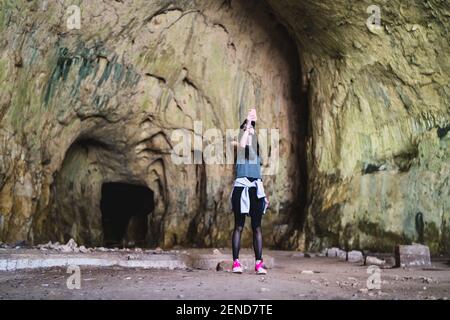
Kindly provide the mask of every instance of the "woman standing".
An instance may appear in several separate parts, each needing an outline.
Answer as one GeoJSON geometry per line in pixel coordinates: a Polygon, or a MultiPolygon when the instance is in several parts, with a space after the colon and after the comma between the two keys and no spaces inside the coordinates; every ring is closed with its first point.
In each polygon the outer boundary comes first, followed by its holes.
{"type": "Polygon", "coordinates": [[[262,238],[261,221],[269,202],[264,192],[261,176],[261,160],[259,154],[259,145],[256,138],[255,129],[257,117],[256,113],[256,109],[251,109],[248,114],[247,118],[241,126],[241,136],[237,147],[236,178],[231,197],[232,206],[235,220],[235,227],[232,236],[233,273],[242,273],[243,269],[239,261],[239,255],[241,236],[242,231],[244,227],[246,216],[250,216],[253,235],[253,245],[255,256],[255,272],[259,274],[266,274],[267,272],[264,266],[262,256],[262,238]]]}

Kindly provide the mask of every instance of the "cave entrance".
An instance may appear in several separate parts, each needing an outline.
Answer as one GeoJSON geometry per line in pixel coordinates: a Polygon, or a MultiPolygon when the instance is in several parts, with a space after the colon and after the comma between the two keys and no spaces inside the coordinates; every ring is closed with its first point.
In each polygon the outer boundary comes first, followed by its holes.
{"type": "Polygon", "coordinates": [[[100,206],[102,215],[103,237],[104,245],[108,247],[121,246],[145,246],[148,229],[148,216],[154,209],[154,192],[150,189],[144,186],[118,182],[108,182],[102,184],[100,206]]]}

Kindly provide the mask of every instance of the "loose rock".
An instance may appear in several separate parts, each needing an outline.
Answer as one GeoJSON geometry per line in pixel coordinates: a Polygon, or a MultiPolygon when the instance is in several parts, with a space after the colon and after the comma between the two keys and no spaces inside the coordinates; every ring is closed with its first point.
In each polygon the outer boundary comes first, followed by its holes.
{"type": "Polygon", "coordinates": [[[384,266],[386,262],[385,260],[382,260],[372,256],[367,256],[365,260],[365,265],[371,265],[380,266],[384,266]]]}
{"type": "Polygon", "coordinates": [[[329,249],[326,252],[326,256],[329,257],[337,257],[340,250],[341,249],[337,248],[334,247],[329,249]]]}
{"type": "Polygon", "coordinates": [[[301,274],[314,274],[314,271],[310,270],[305,270],[301,271],[301,274]]]}
{"type": "Polygon", "coordinates": [[[343,261],[347,260],[347,252],[343,250],[339,250],[337,253],[337,257],[341,260],[345,260],[343,261]]]}
{"type": "Polygon", "coordinates": [[[362,262],[364,258],[362,252],[360,251],[353,250],[349,252],[348,252],[347,256],[347,260],[350,262],[354,263],[358,262],[362,262]]]}

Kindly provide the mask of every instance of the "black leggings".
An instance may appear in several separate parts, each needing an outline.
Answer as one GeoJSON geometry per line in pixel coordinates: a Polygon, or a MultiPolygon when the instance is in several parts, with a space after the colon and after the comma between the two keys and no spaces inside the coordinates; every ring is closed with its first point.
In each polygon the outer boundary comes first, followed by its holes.
{"type": "MultiPolygon", "coordinates": [[[[256,260],[262,260],[262,231],[261,226],[262,214],[253,214],[251,217],[251,222],[253,233],[253,246],[256,260]]],[[[241,235],[242,231],[244,227],[246,215],[239,213],[235,213],[235,226],[232,237],[232,242],[233,260],[238,259],[239,255],[241,235]]]]}

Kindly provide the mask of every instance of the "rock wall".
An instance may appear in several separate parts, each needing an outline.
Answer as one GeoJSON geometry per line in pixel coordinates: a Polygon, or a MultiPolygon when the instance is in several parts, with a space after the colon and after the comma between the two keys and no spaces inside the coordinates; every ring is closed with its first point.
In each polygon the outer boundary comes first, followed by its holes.
{"type": "MultiPolygon", "coordinates": [[[[249,107],[256,105],[260,116],[258,128],[277,128],[280,134],[278,174],[263,177],[272,205],[263,223],[265,244],[283,248],[316,249],[332,245],[375,250],[390,250],[394,244],[417,241],[429,244],[433,252],[448,252],[450,247],[449,143],[450,101],[449,21],[450,9],[447,1],[380,1],[382,29],[366,26],[368,1],[257,0],[245,1],[75,1],[81,9],[81,30],[67,30],[67,2],[5,1],[1,3],[0,22],[0,240],[10,242],[23,239],[33,242],[75,239],[80,244],[97,245],[102,243],[101,187],[104,182],[122,182],[147,186],[154,192],[155,208],[148,220],[148,245],[194,245],[201,246],[228,245],[233,221],[228,202],[233,176],[233,165],[175,165],[171,158],[173,129],[182,129],[193,134],[195,121],[202,121],[203,130],[216,127],[223,132],[238,127],[249,107]]],[[[274,160],[274,153],[264,156],[264,169],[274,160]]],[[[244,242],[250,245],[250,233],[246,231],[244,242]]]]}
{"type": "Polygon", "coordinates": [[[423,242],[431,246],[433,252],[448,252],[450,247],[449,140],[450,98],[450,61],[445,54],[449,51],[450,5],[445,1],[377,1],[380,10],[381,28],[365,24],[371,13],[366,12],[372,1],[270,1],[274,10],[296,36],[301,54],[302,67],[310,87],[309,95],[311,135],[308,139],[308,197],[306,241],[309,247],[316,248],[338,244],[345,247],[391,251],[395,243],[423,242]]]}
{"type": "MultiPolygon", "coordinates": [[[[237,129],[250,107],[257,105],[260,116],[257,128],[279,129],[281,155],[278,175],[265,178],[266,187],[271,196],[273,209],[266,219],[266,226],[285,226],[298,212],[299,199],[306,199],[305,179],[297,168],[302,160],[306,163],[304,144],[298,139],[307,129],[296,120],[306,109],[297,90],[300,79],[299,58],[295,42],[271,14],[268,7],[256,1],[229,4],[216,1],[179,1],[174,3],[153,1],[113,2],[101,3],[86,1],[80,3],[82,11],[81,29],[65,32],[65,6],[50,3],[46,12],[28,2],[22,3],[23,10],[18,13],[14,7],[4,9],[2,40],[6,45],[2,55],[2,97],[10,97],[2,118],[5,146],[1,203],[2,209],[1,237],[5,242],[25,238],[37,242],[48,240],[65,241],[72,236],[77,242],[93,245],[102,244],[102,223],[100,205],[102,183],[111,181],[124,182],[148,186],[154,193],[156,207],[149,220],[148,242],[152,245],[187,245],[208,246],[228,243],[233,220],[229,205],[234,165],[175,165],[171,158],[173,129],[183,129],[193,135],[195,121],[201,121],[202,129],[217,128],[225,135],[227,129],[237,129]],[[21,60],[21,65],[14,64],[13,56],[21,60]]],[[[282,236],[268,229],[266,240],[268,244],[280,243],[282,236]]],[[[264,163],[266,169],[274,157],[267,154],[264,163]]],[[[245,241],[249,243],[250,235],[247,231],[245,241]]]]}

